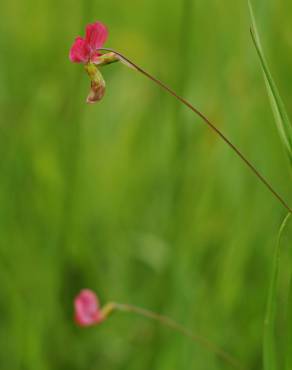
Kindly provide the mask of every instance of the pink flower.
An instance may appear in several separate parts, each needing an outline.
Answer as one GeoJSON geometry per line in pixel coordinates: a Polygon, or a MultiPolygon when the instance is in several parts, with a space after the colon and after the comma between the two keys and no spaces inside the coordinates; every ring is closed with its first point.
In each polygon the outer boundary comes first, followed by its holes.
{"type": "Polygon", "coordinates": [[[95,23],[87,25],[86,30],[86,34],[85,39],[80,36],[76,38],[74,43],[71,47],[69,57],[72,62],[78,63],[82,63],[95,62],[101,54],[98,53],[97,49],[102,48],[102,47],[106,41],[108,36],[108,32],[106,26],[99,22],[95,22],[95,23]]]}
{"type": "Polygon", "coordinates": [[[98,324],[103,321],[105,317],[100,308],[99,302],[97,297],[95,293],[88,289],[83,289],[79,294],[74,300],[75,314],[75,322],[81,326],[89,326],[93,325],[98,324]]]}

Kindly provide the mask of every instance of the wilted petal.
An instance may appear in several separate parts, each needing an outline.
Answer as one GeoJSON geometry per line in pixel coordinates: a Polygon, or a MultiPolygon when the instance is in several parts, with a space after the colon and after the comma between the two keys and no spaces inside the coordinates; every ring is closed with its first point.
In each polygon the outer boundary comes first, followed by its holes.
{"type": "Polygon", "coordinates": [[[87,25],[86,30],[86,37],[85,39],[87,44],[88,44],[92,51],[102,47],[107,39],[108,35],[108,31],[105,25],[100,22],[95,22],[95,23],[87,25]]]}
{"type": "Polygon", "coordinates": [[[90,104],[96,103],[102,99],[105,93],[105,84],[100,83],[98,84],[97,84],[94,82],[91,83],[91,88],[88,96],[86,102],[90,104]]]}
{"type": "Polygon", "coordinates": [[[90,51],[88,46],[86,42],[83,38],[79,37],[78,36],[75,40],[75,41],[70,50],[70,52],[69,57],[72,62],[81,63],[87,62],[89,58],[89,55],[90,51]]]}
{"type": "Polygon", "coordinates": [[[100,323],[104,319],[100,309],[98,299],[95,293],[88,289],[83,289],[75,299],[74,303],[75,309],[75,319],[77,323],[81,326],[89,326],[100,323]]]}
{"type": "Polygon", "coordinates": [[[106,85],[102,75],[98,68],[95,64],[90,63],[85,65],[85,69],[87,72],[91,81],[91,89],[89,94],[87,98],[87,103],[91,104],[101,100],[103,97],[105,93],[105,89],[106,85]]]}

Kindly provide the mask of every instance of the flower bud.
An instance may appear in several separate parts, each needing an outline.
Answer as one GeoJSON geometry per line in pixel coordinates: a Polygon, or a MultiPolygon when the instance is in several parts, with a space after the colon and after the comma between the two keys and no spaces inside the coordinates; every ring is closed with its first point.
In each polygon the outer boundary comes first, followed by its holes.
{"type": "Polygon", "coordinates": [[[79,325],[83,327],[91,326],[99,324],[105,320],[116,308],[116,303],[108,303],[103,307],[101,309],[97,295],[92,291],[88,289],[82,289],[76,297],[74,301],[75,315],[75,322],[79,325]]]}
{"type": "Polygon", "coordinates": [[[75,320],[78,325],[83,326],[89,326],[100,323],[104,320],[104,316],[101,311],[98,299],[95,293],[88,289],[83,289],[79,294],[74,300],[75,316],[75,320]]]}

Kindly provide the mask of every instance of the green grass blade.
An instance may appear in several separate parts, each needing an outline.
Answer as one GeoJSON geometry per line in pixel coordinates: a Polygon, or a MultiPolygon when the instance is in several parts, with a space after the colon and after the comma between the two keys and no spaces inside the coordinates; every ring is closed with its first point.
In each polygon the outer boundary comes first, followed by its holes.
{"type": "Polygon", "coordinates": [[[261,65],[263,72],[267,90],[277,126],[280,136],[288,155],[291,165],[292,163],[292,128],[290,120],[276,85],[271,74],[263,52],[258,32],[254,15],[250,0],[248,0],[249,7],[251,18],[252,23],[251,32],[253,42],[260,60],[261,65]]]}
{"type": "Polygon", "coordinates": [[[288,318],[287,332],[287,349],[286,366],[286,370],[291,370],[292,368],[292,349],[291,351],[292,345],[292,272],[291,274],[289,291],[288,308],[288,318]]]}
{"type": "Polygon", "coordinates": [[[273,260],[272,274],[270,283],[268,300],[264,326],[263,351],[264,370],[273,370],[277,369],[276,358],[276,354],[274,341],[275,337],[274,333],[275,321],[276,310],[277,290],[279,270],[280,250],[280,244],[282,235],[288,221],[292,213],[289,213],[285,218],[279,230],[277,242],[274,253],[273,260]]]}

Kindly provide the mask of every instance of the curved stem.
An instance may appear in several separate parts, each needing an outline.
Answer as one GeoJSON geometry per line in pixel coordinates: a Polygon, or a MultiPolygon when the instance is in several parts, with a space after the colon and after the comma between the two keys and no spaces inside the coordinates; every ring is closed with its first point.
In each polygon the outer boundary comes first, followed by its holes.
{"type": "Polygon", "coordinates": [[[180,333],[189,338],[193,341],[199,343],[207,349],[215,354],[231,366],[240,370],[244,370],[243,366],[236,359],[219,347],[213,343],[201,336],[193,333],[192,331],[178,323],[172,319],[166,316],[158,314],[152,311],[128,304],[112,303],[113,307],[118,310],[137,314],[153,320],[157,321],[166,326],[180,333]]]}
{"type": "Polygon", "coordinates": [[[119,57],[121,61],[126,63],[161,87],[190,109],[204,121],[212,131],[213,131],[226,143],[249,168],[256,176],[269,190],[280,203],[286,208],[289,213],[292,213],[292,210],[285,200],[282,197],[265,178],[245,156],[216,126],[201,112],[185,99],[179,95],[169,87],[133,62],[126,57],[122,54],[112,49],[105,48],[101,48],[100,51],[106,51],[115,53],[119,57]]]}

